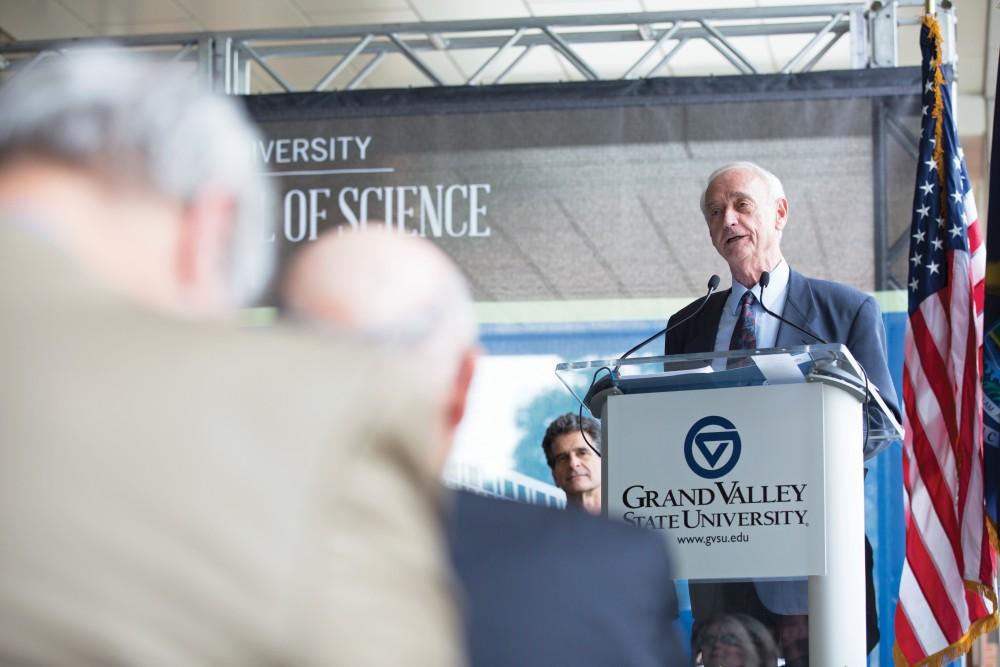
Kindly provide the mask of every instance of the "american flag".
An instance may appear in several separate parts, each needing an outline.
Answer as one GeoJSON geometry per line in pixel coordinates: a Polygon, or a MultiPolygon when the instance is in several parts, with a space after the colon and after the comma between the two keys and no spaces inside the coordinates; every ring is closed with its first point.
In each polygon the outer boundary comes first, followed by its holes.
{"type": "Polygon", "coordinates": [[[941,70],[941,32],[934,16],[925,16],[920,38],[923,57],[923,115],[910,243],[909,270],[909,317],[906,331],[903,384],[904,428],[903,468],[906,508],[906,555],[895,618],[895,660],[897,665],[938,665],[967,652],[976,637],[996,626],[995,556],[990,545],[984,511],[982,378],[982,336],[985,258],[983,238],[953,118],[950,95],[941,70]]]}

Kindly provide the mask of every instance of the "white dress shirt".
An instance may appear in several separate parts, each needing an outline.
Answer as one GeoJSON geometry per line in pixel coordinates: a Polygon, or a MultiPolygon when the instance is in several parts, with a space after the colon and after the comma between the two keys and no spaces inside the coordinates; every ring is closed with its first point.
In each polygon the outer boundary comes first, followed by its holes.
{"type": "MultiPolygon", "coordinates": [[[[728,351],[732,335],[739,316],[741,300],[748,288],[734,280],[732,286],[732,290],[725,304],[719,323],[715,346],[715,351],[728,351]]],[[[787,299],[789,271],[788,264],[783,260],[771,271],[769,285],[763,292],[764,305],[773,312],[782,316],[787,299]]],[[[756,339],[758,348],[766,348],[775,347],[780,321],[772,316],[765,313],[760,303],[761,293],[760,285],[756,284],[750,289],[756,298],[752,308],[756,316],[756,339]]]]}

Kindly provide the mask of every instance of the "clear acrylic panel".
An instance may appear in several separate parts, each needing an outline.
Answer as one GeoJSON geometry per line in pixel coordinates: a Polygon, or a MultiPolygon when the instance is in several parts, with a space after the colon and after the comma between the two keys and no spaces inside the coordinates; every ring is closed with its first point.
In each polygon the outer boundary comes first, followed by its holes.
{"type": "Polygon", "coordinates": [[[696,354],[564,362],[557,365],[555,371],[560,381],[581,404],[593,411],[598,419],[608,393],[617,394],[695,390],[731,387],[817,382],[835,385],[866,402],[866,420],[865,459],[870,458],[893,441],[903,438],[903,428],[858,363],[843,344],[818,344],[799,347],[728,351],[696,354]]]}

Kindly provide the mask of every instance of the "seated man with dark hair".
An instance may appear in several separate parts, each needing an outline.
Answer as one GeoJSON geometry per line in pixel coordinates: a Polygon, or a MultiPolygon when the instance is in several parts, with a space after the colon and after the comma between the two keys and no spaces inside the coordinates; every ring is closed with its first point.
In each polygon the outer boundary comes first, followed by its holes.
{"type": "Polygon", "coordinates": [[[542,441],[542,446],[556,486],[566,492],[567,506],[579,507],[593,514],[601,514],[601,490],[602,474],[600,454],[601,440],[601,428],[599,422],[591,418],[581,417],[574,413],[567,413],[555,419],[548,427],[542,441]]]}

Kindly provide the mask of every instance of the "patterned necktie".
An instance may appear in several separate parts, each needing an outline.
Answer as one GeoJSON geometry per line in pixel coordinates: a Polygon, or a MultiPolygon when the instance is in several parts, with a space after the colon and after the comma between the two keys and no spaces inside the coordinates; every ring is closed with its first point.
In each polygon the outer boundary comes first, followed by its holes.
{"type": "Polygon", "coordinates": [[[757,348],[756,331],[756,317],[753,308],[756,299],[752,292],[748,290],[742,297],[740,301],[740,313],[734,328],[729,347],[730,350],[742,350],[753,349],[757,348]]]}

